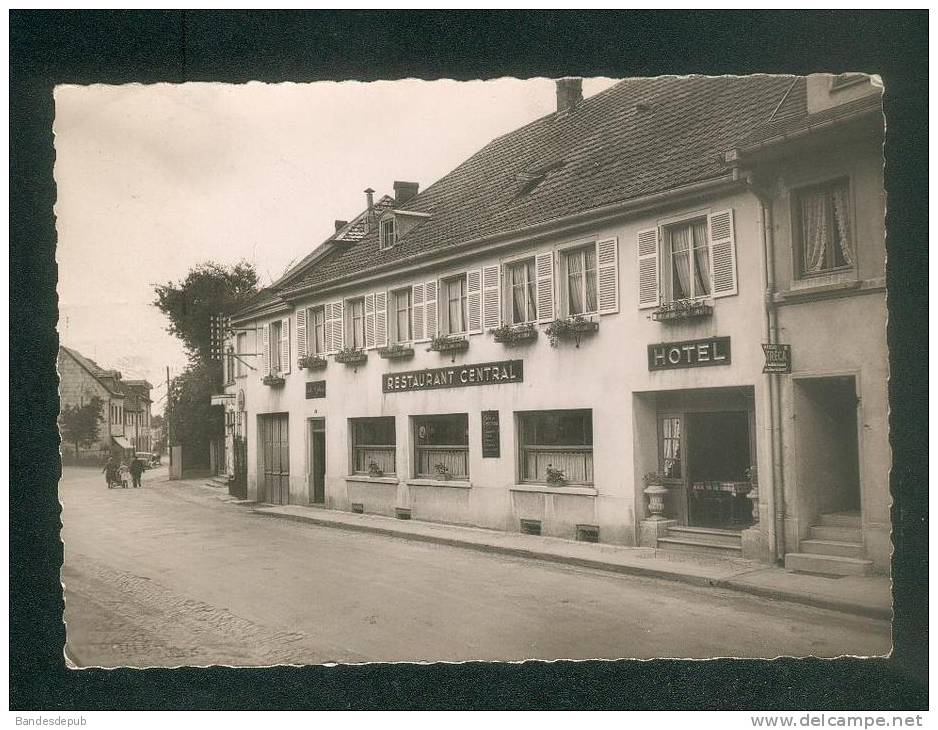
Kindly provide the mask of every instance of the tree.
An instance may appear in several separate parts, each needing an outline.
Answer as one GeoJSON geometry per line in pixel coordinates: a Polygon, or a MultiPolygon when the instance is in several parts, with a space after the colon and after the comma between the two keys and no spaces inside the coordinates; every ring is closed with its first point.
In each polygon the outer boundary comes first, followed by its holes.
{"type": "Polygon", "coordinates": [[[59,418],[60,429],[63,441],[74,445],[76,457],[80,455],[80,448],[90,446],[98,439],[99,431],[99,424],[104,421],[102,410],[103,401],[98,396],[93,396],[88,403],[78,406],[66,406],[62,411],[59,418]]]}
{"type": "Polygon", "coordinates": [[[210,405],[211,396],[217,392],[214,363],[191,363],[183,372],[172,380],[166,412],[166,418],[171,425],[173,442],[184,446],[185,453],[184,462],[187,467],[206,467],[209,463],[209,444],[214,440],[224,438],[224,421],[222,411],[210,405]]]}

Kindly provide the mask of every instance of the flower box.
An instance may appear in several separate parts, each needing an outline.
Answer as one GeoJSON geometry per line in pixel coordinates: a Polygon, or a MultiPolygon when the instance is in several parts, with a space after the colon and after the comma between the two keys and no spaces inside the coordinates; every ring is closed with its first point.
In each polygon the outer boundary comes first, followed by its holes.
{"type": "Polygon", "coordinates": [[[560,341],[573,340],[578,348],[583,335],[598,331],[599,321],[584,318],[580,314],[572,318],[554,320],[546,329],[546,334],[550,340],[551,346],[556,347],[560,341]]]}
{"type": "Polygon", "coordinates": [[[349,348],[346,348],[336,353],[335,358],[336,362],[339,362],[349,366],[357,366],[366,362],[367,360],[367,353],[361,350],[349,348]]]}
{"type": "Polygon", "coordinates": [[[276,373],[272,373],[264,377],[262,381],[263,385],[270,387],[283,387],[285,384],[285,379],[281,375],[276,373]]]}
{"type": "Polygon", "coordinates": [[[677,321],[681,320],[711,316],[713,312],[713,307],[711,303],[703,301],[691,300],[678,300],[666,303],[655,310],[652,314],[652,320],[662,322],[677,321]]]}
{"type": "Polygon", "coordinates": [[[379,356],[384,359],[408,359],[414,356],[414,351],[413,347],[396,344],[387,347],[383,347],[378,350],[379,356]]]}
{"type": "Polygon", "coordinates": [[[536,340],[538,335],[537,329],[531,324],[522,324],[520,325],[504,325],[491,331],[496,341],[508,345],[529,342],[536,340]]]}
{"type": "Polygon", "coordinates": [[[469,341],[467,338],[458,336],[448,336],[444,335],[436,337],[432,340],[430,345],[429,350],[443,353],[464,351],[469,348],[469,341]]]}
{"type": "Polygon", "coordinates": [[[310,356],[303,357],[298,360],[298,364],[299,368],[313,371],[325,369],[328,363],[326,358],[314,355],[308,355],[310,356]]]}

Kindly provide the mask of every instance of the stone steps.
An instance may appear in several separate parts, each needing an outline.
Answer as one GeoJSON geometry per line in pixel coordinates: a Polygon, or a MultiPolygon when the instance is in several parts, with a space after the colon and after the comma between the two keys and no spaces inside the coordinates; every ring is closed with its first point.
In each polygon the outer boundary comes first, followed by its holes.
{"type": "Polygon", "coordinates": [[[785,566],[787,570],[825,575],[861,576],[870,574],[872,569],[872,561],[862,559],[805,553],[788,553],[785,557],[785,566]]]}
{"type": "Polygon", "coordinates": [[[742,552],[741,535],[738,531],[693,527],[673,526],[668,529],[668,534],[657,539],[657,548],[662,549],[685,552],[691,552],[722,555],[728,557],[740,557],[742,552]]]}
{"type": "Polygon", "coordinates": [[[862,532],[858,529],[843,527],[817,525],[809,528],[809,533],[810,539],[821,540],[830,540],[843,542],[862,543],[862,532]]]}
{"type": "Polygon", "coordinates": [[[848,512],[840,512],[823,514],[819,515],[819,525],[831,527],[841,527],[859,530],[861,525],[859,512],[850,511],[848,512]]]}
{"type": "Polygon", "coordinates": [[[808,539],[800,541],[799,550],[804,553],[861,559],[863,558],[863,545],[859,542],[813,539],[808,539]]]}

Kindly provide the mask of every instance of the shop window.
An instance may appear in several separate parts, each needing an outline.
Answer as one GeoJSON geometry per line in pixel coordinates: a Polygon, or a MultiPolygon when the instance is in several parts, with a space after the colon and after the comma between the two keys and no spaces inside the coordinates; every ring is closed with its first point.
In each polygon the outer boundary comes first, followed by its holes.
{"type": "Polygon", "coordinates": [[[467,283],[466,274],[442,280],[440,287],[440,303],[441,313],[440,322],[442,334],[460,334],[467,332],[467,283]]]}
{"type": "Polygon", "coordinates": [[[306,330],[307,344],[307,353],[310,355],[316,355],[320,356],[324,355],[326,351],[325,344],[325,313],[323,305],[307,309],[307,326],[306,330]]]}
{"type": "Polygon", "coordinates": [[[505,265],[504,295],[505,299],[505,321],[510,324],[519,324],[537,321],[537,312],[535,262],[534,257],[526,260],[505,265]]]}
{"type": "Polygon", "coordinates": [[[707,217],[697,219],[665,228],[665,238],[668,256],[666,263],[667,269],[667,297],[669,301],[675,301],[708,297],[711,292],[710,254],[707,230],[707,217]]]}
{"type": "Polygon", "coordinates": [[[591,245],[565,251],[561,253],[562,283],[564,299],[564,311],[567,316],[582,314],[594,313],[598,311],[597,292],[596,247],[591,245]]]}
{"type": "Polygon", "coordinates": [[[680,416],[666,416],[659,419],[659,443],[661,476],[670,479],[682,479],[683,475],[682,464],[683,459],[681,442],[682,436],[682,422],[680,416]]]}
{"type": "Polygon", "coordinates": [[[408,288],[397,290],[391,292],[391,344],[409,343],[412,339],[411,321],[412,311],[412,288],[408,288]]]}
{"type": "Polygon", "coordinates": [[[469,475],[468,414],[442,415],[415,417],[413,421],[415,450],[415,476],[423,478],[448,478],[467,479],[469,475]]]}
{"type": "Polygon", "coordinates": [[[359,474],[392,475],[396,473],[396,437],[394,416],[350,419],[352,442],[352,471],[359,474]]]}
{"type": "Polygon", "coordinates": [[[550,411],[519,413],[520,449],[520,477],[523,482],[542,483],[593,484],[593,442],[591,409],[550,411]]]}
{"type": "Polygon", "coordinates": [[[364,299],[360,297],[346,302],[345,310],[346,312],[346,336],[345,340],[346,346],[358,350],[365,349],[364,299]]]}
{"type": "Polygon", "coordinates": [[[795,192],[795,208],[796,254],[800,276],[804,278],[848,270],[854,265],[855,256],[852,246],[849,219],[849,189],[847,180],[839,180],[801,189],[795,192]]]}
{"type": "Polygon", "coordinates": [[[269,328],[270,373],[280,373],[282,369],[281,354],[282,349],[280,346],[281,341],[282,325],[281,320],[276,320],[270,323],[269,328]]]}

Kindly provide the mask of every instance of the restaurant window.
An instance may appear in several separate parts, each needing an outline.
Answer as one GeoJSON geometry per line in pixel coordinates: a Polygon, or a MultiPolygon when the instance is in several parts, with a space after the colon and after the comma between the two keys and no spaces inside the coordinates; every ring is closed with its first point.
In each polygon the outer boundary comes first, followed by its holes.
{"type": "Polygon", "coordinates": [[[665,416],[660,419],[659,439],[661,475],[669,479],[681,479],[683,474],[682,465],[682,449],[681,445],[682,431],[682,422],[680,416],[665,416]]]}
{"type": "Polygon", "coordinates": [[[855,259],[852,247],[849,222],[849,188],[846,180],[840,180],[799,190],[795,194],[795,211],[797,239],[797,254],[800,274],[803,278],[852,268],[855,259]]]}
{"type": "Polygon", "coordinates": [[[440,322],[442,334],[459,334],[467,331],[466,305],[467,301],[467,285],[466,274],[457,276],[441,281],[440,292],[440,299],[441,313],[440,322]]]}
{"type": "Polygon", "coordinates": [[[282,369],[281,354],[281,344],[282,320],[274,320],[269,326],[270,373],[280,373],[282,369]]]}
{"type": "Polygon", "coordinates": [[[307,346],[307,353],[310,355],[323,355],[325,352],[325,314],[323,305],[307,309],[307,326],[306,330],[307,346]]]}
{"type": "Polygon", "coordinates": [[[468,414],[463,414],[413,417],[415,453],[415,477],[438,479],[443,478],[467,479],[469,475],[469,461],[468,414]]]}
{"type": "Polygon", "coordinates": [[[525,412],[519,414],[520,446],[520,474],[522,482],[549,483],[548,469],[561,476],[564,484],[593,484],[593,450],[592,413],[590,409],[549,411],[525,412]]]}
{"type": "Polygon", "coordinates": [[[511,324],[518,324],[537,321],[535,261],[531,258],[524,261],[509,264],[505,266],[505,298],[506,306],[505,321],[511,324]]]}
{"type": "Polygon", "coordinates": [[[412,294],[412,289],[410,287],[391,292],[390,304],[391,308],[390,316],[391,326],[391,344],[404,343],[412,341],[411,324],[412,294]]]}
{"type": "Polygon", "coordinates": [[[350,418],[352,441],[352,472],[360,474],[393,475],[396,471],[396,446],[395,417],[350,418]]]}
{"type": "Polygon", "coordinates": [[[246,354],[247,336],[247,332],[241,332],[236,335],[235,344],[235,352],[242,357],[238,357],[234,358],[235,362],[235,373],[236,377],[244,377],[246,374],[246,366],[243,360],[243,356],[246,354]]]}
{"type": "Polygon", "coordinates": [[[591,245],[562,252],[563,280],[563,291],[565,302],[565,313],[569,316],[580,314],[593,313],[597,311],[596,251],[595,246],[591,245]]]}
{"type": "Polygon", "coordinates": [[[702,298],[710,295],[711,291],[710,256],[707,229],[707,218],[704,217],[665,228],[666,243],[668,254],[667,267],[668,299],[672,301],[702,298]]]}
{"type": "Polygon", "coordinates": [[[358,350],[365,349],[364,299],[360,297],[346,302],[346,346],[358,350]]]}

